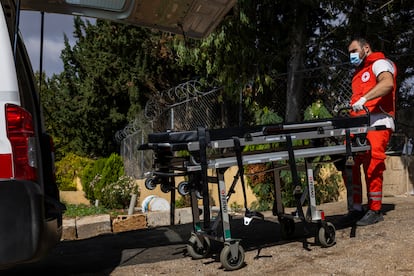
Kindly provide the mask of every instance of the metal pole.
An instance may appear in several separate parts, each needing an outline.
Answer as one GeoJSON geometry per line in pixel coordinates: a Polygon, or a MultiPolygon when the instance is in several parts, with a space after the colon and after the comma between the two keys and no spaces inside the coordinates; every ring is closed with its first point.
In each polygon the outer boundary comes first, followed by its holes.
{"type": "Polygon", "coordinates": [[[20,0],[17,0],[16,5],[16,19],[15,24],[14,37],[13,48],[13,52],[15,61],[16,63],[17,53],[17,48],[18,34],[19,30],[20,12],[20,0]]]}
{"type": "Polygon", "coordinates": [[[41,12],[41,31],[40,48],[40,53],[39,70],[39,94],[41,91],[41,89],[43,77],[43,51],[44,33],[44,12],[41,12]]]}
{"type": "Polygon", "coordinates": [[[239,126],[240,128],[243,124],[243,90],[241,87],[240,91],[239,100],[239,126]]]}
{"type": "Polygon", "coordinates": [[[170,128],[172,131],[174,128],[174,110],[175,109],[171,108],[171,112],[169,113],[171,113],[170,128]]]}
{"type": "Polygon", "coordinates": [[[130,203],[128,211],[128,215],[132,215],[134,212],[134,208],[136,204],[137,196],[137,194],[132,194],[130,201],[130,203]]]}

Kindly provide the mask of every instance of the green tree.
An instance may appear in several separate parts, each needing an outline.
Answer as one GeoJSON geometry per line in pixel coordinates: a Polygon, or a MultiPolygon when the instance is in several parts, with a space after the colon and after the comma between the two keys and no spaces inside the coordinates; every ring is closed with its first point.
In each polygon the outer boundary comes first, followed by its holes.
{"type": "Polygon", "coordinates": [[[304,79],[307,66],[316,64],[311,61],[317,54],[317,47],[309,47],[309,43],[318,44],[317,40],[330,30],[326,19],[336,20],[340,13],[328,12],[320,2],[329,2],[308,0],[298,1],[257,1],[239,0],[234,10],[233,16],[228,18],[218,30],[202,41],[190,43],[177,38],[176,47],[180,57],[180,62],[187,64],[194,64],[197,73],[208,78],[215,79],[223,86],[227,96],[230,100],[237,101],[242,90],[247,111],[251,108],[251,104],[258,103],[260,108],[268,104],[269,97],[262,97],[262,95],[276,94],[277,98],[285,101],[287,107],[281,111],[280,102],[277,112],[284,115],[286,121],[297,121],[301,119],[301,107],[305,98],[304,79]],[[284,74],[285,89],[281,91],[279,78],[284,74]],[[244,89],[248,85],[252,89],[244,89]]]}
{"type": "Polygon", "coordinates": [[[61,55],[64,65],[64,71],[59,75],[52,76],[44,90],[43,101],[49,110],[48,125],[60,148],[80,154],[98,157],[105,156],[118,151],[117,145],[114,141],[114,133],[122,128],[130,121],[134,119],[150,95],[171,86],[186,76],[186,69],[176,66],[174,54],[164,45],[171,39],[171,35],[142,28],[118,24],[109,21],[97,20],[95,25],[76,17],[74,35],[76,39],[75,45],[71,46],[65,36],[65,47],[61,55]]]}
{"type": "Polygon", "coordinates": [[[333,89],[331,65],[345,63],[341,69],[353,73],[347,65],[349,59],[346,47],[352,34],[369,37],[375,49],[386,52],[398,65],[400,89],[399,105],[405,107],[412,105],[413,100],[412,81],[408,81],[413,75],[412,41],[414,1],[373,1],[363,0],[354,2],[321,0],[279,1],[267,0],[259,1],[239,0],[233,11],[211,35],[201,40],[188,39],[180,35],[174,35],[97,20],[96,25],[79,19],[75,19],[75,36],[77,40],[72,48],[66,40],[66,47],[62,54],[65,71],[47,81],[41,96],[50,112],[46,112],[48,128],[57,142],[58,150],[75,152],[82,155],[97,156],[107,156],[118,149],[113,140],[114,133],[133,120],[149,97],[154,97],[160,102],[157,91],[163,91],[187,80],[196,77],[216,84],[224,88],[221,98],[224,107],[222,120],[227,122],[222,126],[234,125],[232,107],[242,99],[245,124],[254,124],[254,112],[268,106],[287,121],[299,121],[303,119],[303,108],[311,103],[305,102],[314,89],[328,94],[333,89]],[[315,68],[326,68],[327,77],[316,80],[307,77],[307,73],[315,68]]]}

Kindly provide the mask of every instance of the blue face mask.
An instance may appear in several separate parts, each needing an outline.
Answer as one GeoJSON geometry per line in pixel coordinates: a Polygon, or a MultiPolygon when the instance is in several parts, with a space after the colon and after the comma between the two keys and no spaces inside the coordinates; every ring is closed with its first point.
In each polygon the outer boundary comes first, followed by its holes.
{"type": "Polygon", "coordinates": [[[356,66],[359,66],[362,62],[364,60],[359,58],[359,53],[350,53],[350,63],[356,66]]]}

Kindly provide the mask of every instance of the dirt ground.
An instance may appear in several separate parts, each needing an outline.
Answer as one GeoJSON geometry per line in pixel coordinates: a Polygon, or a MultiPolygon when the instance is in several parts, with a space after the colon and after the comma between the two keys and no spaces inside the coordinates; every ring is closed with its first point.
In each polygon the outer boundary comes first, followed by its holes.
{"type": "Polygon", "coordinates": [[[277,222],[270,213],[265,213],[266,221],[253,221],[250,229],[238,232],[242,239],[242,244],[245,249],[245,265],[237,271],[228,271],[224,270],[219,260],[219,251],[204,259],[194,260],[185,253],[185,246],[176,244],[176,248],[182,256],[172,259],[167,255],[175,253],[166,252],[165,260],[133,264],[125,262],[109,273],[114,276],[143,275],[274,275],[282,274],[289,275],[414,275],[414,196],[407,196],[383,198],[384,221],[374,225],[362,227],[338,227],[337,221],[346,211],[346,202],[328,203],[317,207],[325,211],[328,220],[336,226],[336,244],[331,247],[324,248],[314,242],[314,235],[304,235],[302,231],[302,224],[296,224],[296,233],[290,241],[281,240],[277,222]]]}
{"type": "MultiPolygon", "coordinates": [[[[294,235],[289,239],[282,239],[280,225],[271,212],[264,212],[265,220],[253,220],[249,226],[243,225],[243,216],[233,216],[231,220],[231,234],[233,238],[239,238],[245,251],[244,265],[237,271],[225,271],[219,259],[222,243],[212,243],[212,254],[202,259],[194,260],[188,255],[186,247],[193,227],[191,223],[135,230],[126,232],[105,234],[87,239],[62,241],[47,257],[37,262],[18,266],[4,271],[0,271],[0,275],[54,275],[71,276],[76,275],[93,276],[190,275],[325,275],[414,275],[414,196],[403,196],[399,197],[386,197],[383,201],[384,221],[374,225],[362,227],[340,227],[337,222],[346,212],[346,205],[344,201],[319,205],[318,209],[325,210],[326,220],[334,224],[336,228],[336,244],[325,249],[315,242],[317,229],[316,224],[296,222],[294,235]],[[307,235],[304,234],[305,225],[309,231],[307,235]]],[[[287,214],[292,210],[286,210],[287,214]]]]}

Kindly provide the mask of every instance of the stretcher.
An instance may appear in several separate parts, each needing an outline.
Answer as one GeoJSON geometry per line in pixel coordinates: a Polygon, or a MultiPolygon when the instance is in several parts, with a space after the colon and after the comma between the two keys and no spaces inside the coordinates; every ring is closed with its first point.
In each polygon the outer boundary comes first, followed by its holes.
{"type": "MultiPolygon", "coordinates": [[[[209,129],[201,127],[192,131],[171,131],[149,134],[147,143],[140,146],[140,150],[152,150],[154,154],[153,167],[145,183],[146,188],[153,190],[159,184],[162,191],[167,192],[177,190],[182,195],[190,194],[192,210],[193,228],[187,247],[188,254],[195,259],[205,258],[209,253],[211,240],[222,242],[223,246],[219,257],[224,269],[233,270],[240,268],[244,263],[244,251],[239,239],[232,238],[228,202],[237,183],[241,183],[244,196],[244,223],[247,227],[253,219],[264,219],[263,215],[247,208],[246,191],[244,180],[244,167],[251,164],[270,163],[274,174],[274,197],[273,214],[278,217],[283,238],[293,234],[296,220],[317,225],[317,241],[324,247],[332,246],[336,243],[335,228],[333,224],[325,220],[324,212],[317,209],[312,161],[315,157],[328,156],[342,160],[347,173],[352,173],[353,155],[371,149],[365,138],[367,131],[382,129],[382,126],[370,127],[370,118],[368,113],[359,117],[340,116],[327,120],[316,120],[300,123],[268,125],[239,128],[209,129]],[[293,190],[296,206],[296,211],[292,213],[285,213],[281,194],[280,170],[291,170],[293,190]],[[211,210],[208,184],[216,185],[219,197],[219,214],[213,218],[211,210]],[[226,185],[224,175],[227,169],[236,165],[238,170],[230,186],[226,185]],[[304,167],[307,182],[305,190],[300,182],[298,171],[304,167]],[[175,186],[176,176],[184,176],[186,180],[175,186]],[[201,209],[198,204],[199,199],[203,202],[201,209]],[[308,141],[306,146],[298,141],[308,141]],[[246,151],[249,146],[255,150],[246,151]],[[308,207],[304,212],[305,202],[308,207]]],[[[351,203],[352,193],[348,192],[348,207],[351,203]]],[[[351,186],[347,183],[347,190],[351,186]]]]}

